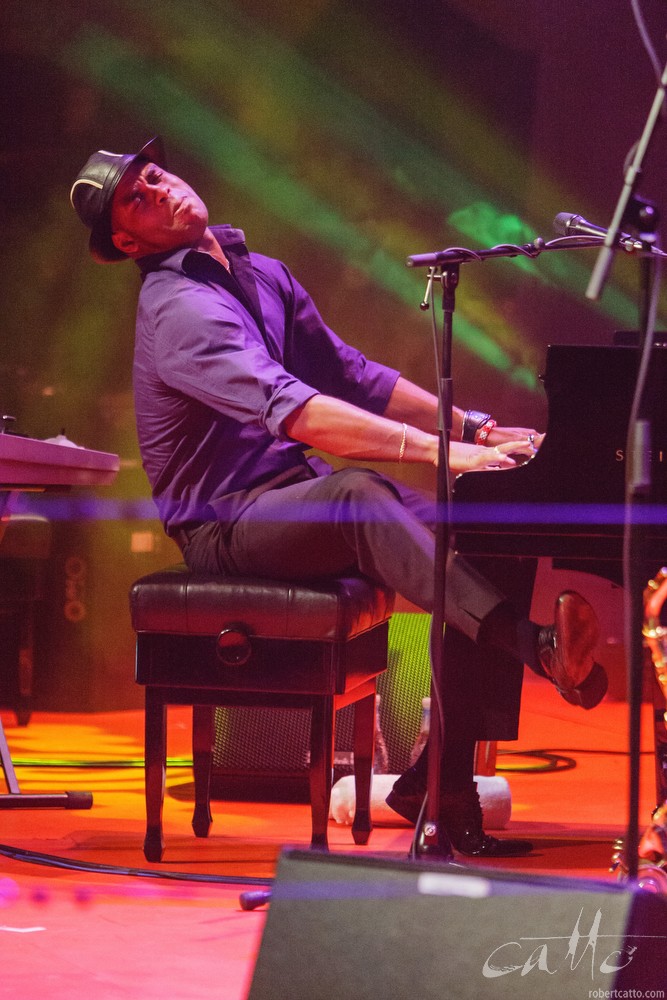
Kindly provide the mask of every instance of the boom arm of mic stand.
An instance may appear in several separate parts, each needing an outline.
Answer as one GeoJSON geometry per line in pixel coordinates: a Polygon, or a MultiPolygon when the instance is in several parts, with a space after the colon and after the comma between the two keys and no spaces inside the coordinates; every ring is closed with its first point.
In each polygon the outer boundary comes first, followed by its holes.
{"type": "MultiPolygon", "coordinates": [[[[406,258],[406,266],[411,268],[426,267],[431,269],[446,268],[469,262],[480,262],[492,258],[524,256],[533,259],[547,251],[574,249],[583,249],[600,247],[603,242],[603,237],[573,234],[546,241],[538,235],[532,242],[521,244],[501,244],[491,248],[476,250],[465,248],[453,247],[427,253],[411,255],[406,258]]],[[[665,256],[662,252],[652,247],[647,246],[644,250],[623,248],[628,252],[644,255],[665,256]]]]}
{"type": "Polygon", "coordinates": [[[406,258],[406,266],[411,268],[420,267],[448,267],[471,261],[479,261],[494,257],[507,257],[520,256],[537,257],[543,250],[551,248],[541,237],[536,237],[534,242],[521,245],[503,244],[492,248],[481,250],[473,250],[465,248],[454,247],[428,253],[411,255],[406,258]]]}

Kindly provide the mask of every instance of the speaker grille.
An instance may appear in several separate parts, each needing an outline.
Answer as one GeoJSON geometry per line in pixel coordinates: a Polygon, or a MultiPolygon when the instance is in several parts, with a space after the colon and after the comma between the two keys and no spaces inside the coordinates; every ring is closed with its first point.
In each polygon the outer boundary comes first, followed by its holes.
{"type": "MultiPolygon", "coordinates": [[[[220,779],[241,777],[306,779],[309,761],[309,711],[301,709],[233,708],[216,708],[215,742],[213,756],[213,794],[222,794],[220,779]]],[[[428,646],[430,616],[422,613],[403,613],[392,616],[389,627],[388,669],[378,680],[380,703],[379,722],[386,746],[389,773],[399,773],[407,767],[421,721],[421,699],[429,693],[430,677],[428,646]]],[[[335,779],[351,771],[353,705],[338,712],[335,734],[335,779]]]]}

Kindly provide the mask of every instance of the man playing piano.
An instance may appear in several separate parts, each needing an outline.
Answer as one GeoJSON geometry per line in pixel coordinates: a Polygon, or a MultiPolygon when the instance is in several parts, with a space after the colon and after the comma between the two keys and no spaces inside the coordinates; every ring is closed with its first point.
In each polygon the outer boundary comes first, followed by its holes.
{"type": "MultiPolygon", "coordinates": [[[[247,250],[243,232],[228,225],[210,226],[205,204],[187,183],[167,171],[161,140],[153,139],[136,154],[93,153],[70,190],[72,204],[90,231],[90,252],[99,263],[133,259],[141,271],[134,367],[136,423],[143,462],[166,533],[176,540],[192,570],[285,579],[304,579],[356,570],[394,590],[429,613],[433,608],[435,500],[388,476],[357,465],[336,471],[307,451],[312,448],[346,459],[393,463],[438,463],[437,399],[386,366],[370,361],[328,329],[311,299],[282,262],[247,250]]],[[[554,625],[543,628],[521,616],[501,593],[456,553],[449,552],[444,620],[486,652],[483,668],[468,672],[466,663],[447,664],[455,679],[445,713],[440,820],[456,851],[482,857],[517,855],[531,850],[527,841],[499,840],[485,833],[473,775],[476,740],[498,738],[479,729],[471,702],[492,702],[502,720],[500,739],[518,725],[521,664],[550,680],[566,700],[590,709],[607,690],[604,671],[592,658],[599,631],[595,614],[582,597],[569,591],[557,599],[554,625]],[[493,669],[495,656],[512,657],[503,670],[493,669]],[[457,689],[465,693],[466,712],[457,711],[457,689]]],[[[496,426],[487,415],[454,409],[450,460],[452,472],[513,465],[512,453],[531,454],[535,430],[496,426]]],[[[427,782],[425,755],[397,781],[388,801],[397,812],[416,823],[427,782]]]]}

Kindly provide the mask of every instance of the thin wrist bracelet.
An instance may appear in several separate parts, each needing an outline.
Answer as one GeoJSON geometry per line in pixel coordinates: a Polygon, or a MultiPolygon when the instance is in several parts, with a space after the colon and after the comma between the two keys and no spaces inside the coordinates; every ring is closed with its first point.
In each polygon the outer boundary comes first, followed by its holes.
{"type": "Polygon", "coordinates": [[[399,450],[398,459],[399,463],[403,460],[406,448],[407,436],[408,425],[404,422],[402,425],[403,430],[402,433],[402,438],[399,450]]]}

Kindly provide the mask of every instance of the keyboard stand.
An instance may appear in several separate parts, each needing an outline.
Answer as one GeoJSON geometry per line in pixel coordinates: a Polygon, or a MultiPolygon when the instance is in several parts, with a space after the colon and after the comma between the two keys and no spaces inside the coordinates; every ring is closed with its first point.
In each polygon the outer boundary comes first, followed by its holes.
{"type": "Polygon", "coordinates": [[[7,742],[3,726],[0,719],[0,760],[8,792],[0,795],[0,810],[25,808],[43,808],[50,807],[70,809],[91,809],[93,801],[91,792],[35,793],[29,793],[21,792],[7,742]]]}

